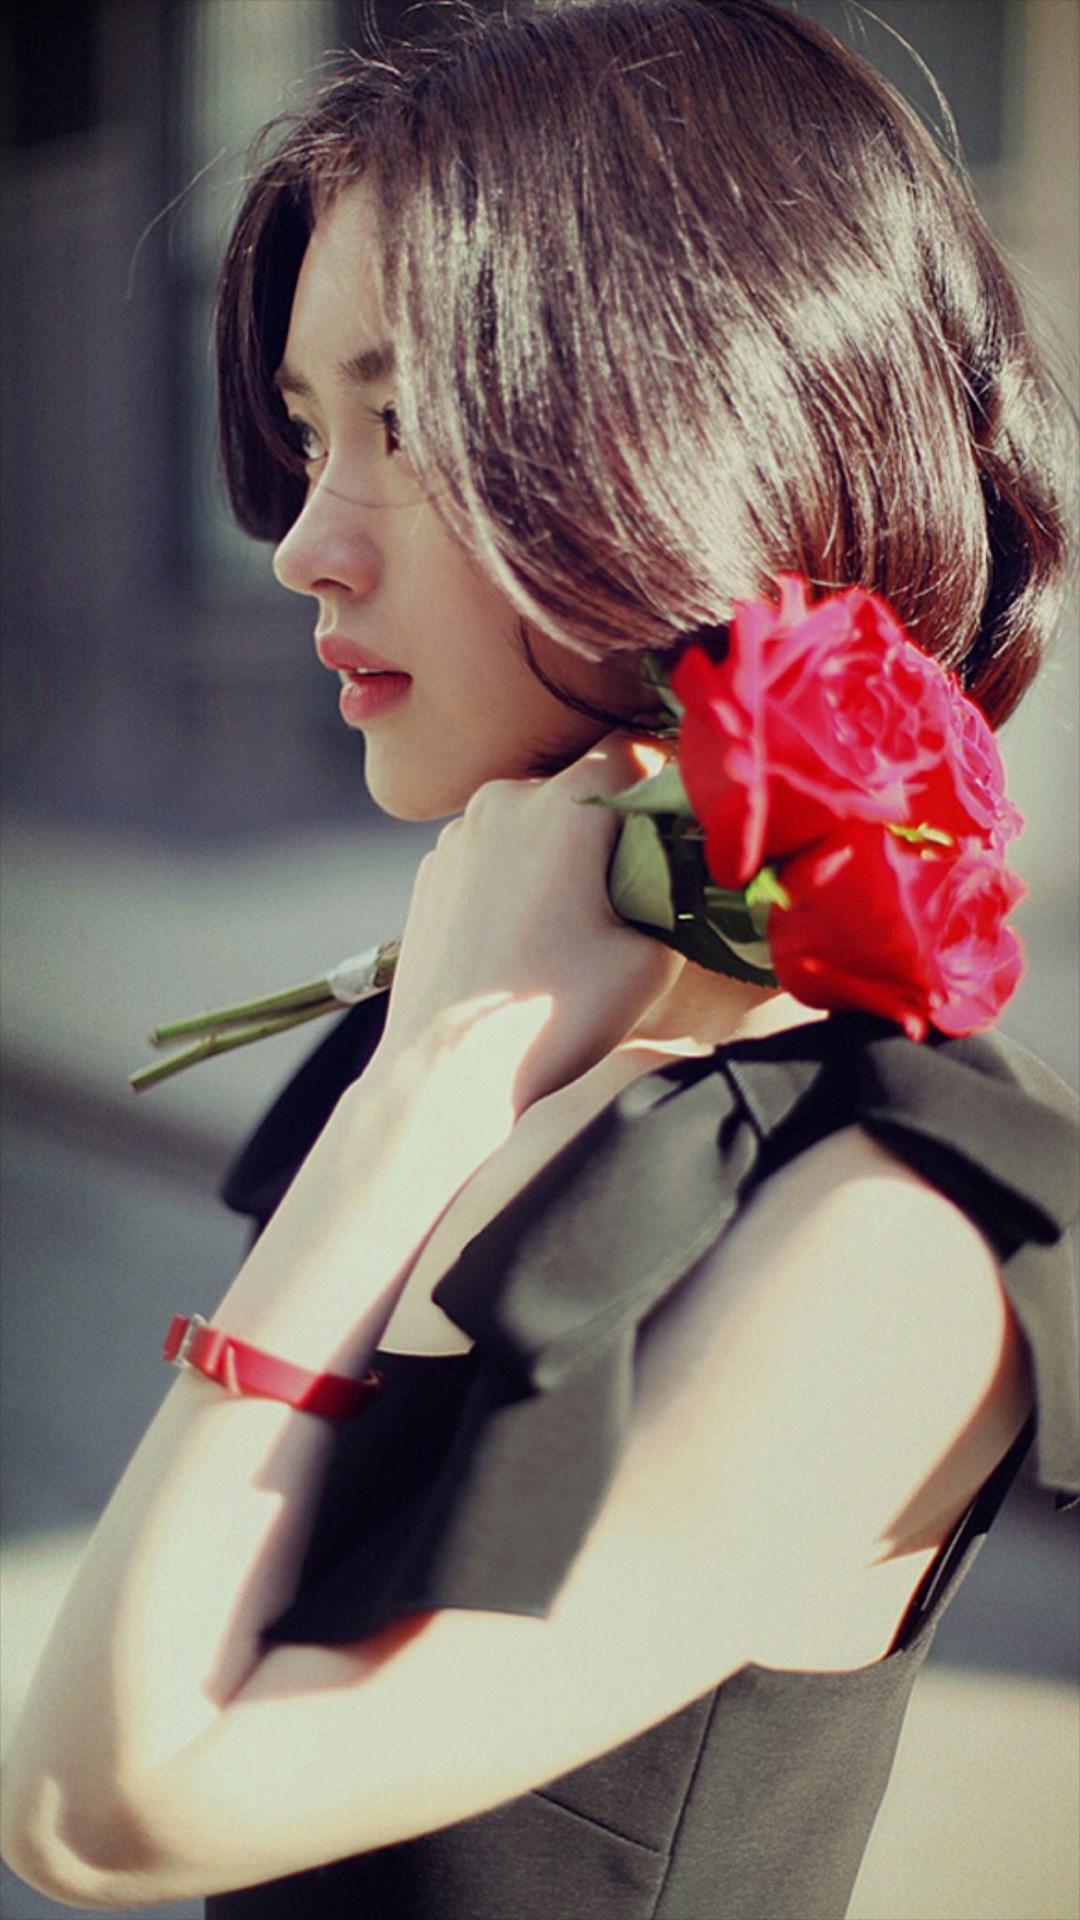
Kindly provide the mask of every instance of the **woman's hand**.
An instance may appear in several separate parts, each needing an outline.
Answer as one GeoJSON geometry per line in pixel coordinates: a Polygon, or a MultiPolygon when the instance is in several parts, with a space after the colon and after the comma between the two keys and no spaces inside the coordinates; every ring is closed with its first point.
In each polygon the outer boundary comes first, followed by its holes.
{"type": "Polygon", "coordinates": [[[672,986],[683,963],[672,951],[625,926],[607,898],[606,875],[619,821],[610,810],[581,803],[623,790],[648,771],[656,748],[613,733],[562,772],[548,780],[494,781],[478,790],[461,817],[448,825],[418,871],[378,1060],[383,1064],[414,1048],[423,1055],[479,1040],[492,1071],[507,1073],[515,1113],[569,1082],[606,1055],[672,986]]]}

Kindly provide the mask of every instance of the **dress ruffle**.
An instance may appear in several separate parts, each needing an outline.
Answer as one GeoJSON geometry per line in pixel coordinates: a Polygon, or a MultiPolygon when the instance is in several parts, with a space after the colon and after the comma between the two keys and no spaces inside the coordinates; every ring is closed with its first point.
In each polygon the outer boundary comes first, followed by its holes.
{"type": "MultiPolygon", "coordinates": [[[[857,1123],[961,1207],[992,1243],[1032,1355],[1037,1411],[1034,1467],[1040,1482],[1067,1496],[1080,1490],[1075,1296],[1066,1234],[1079,1209],[1076,1100],[1058,1079],[1023,1050],[996,1036],[915,1045],[890,1023],[846,1013],[665,1067],[634,1082],[562,1149],[467,1247],[436,1289],[435,1300],[475,1345],[459,1362],[457,1410],[435,1476],[382,1527],[357,1514],[355,1544],[311,1581],[272,1631],[278,1638],[344,1641],[364,1636],[402,1613],[443,1606],[541,1615],[548,1610],[608,1490],[631,1417],[635,1352],[642,1326],[718,1242],[759,1183],[806,1146],[857,1123]]],[[[376,1046],[382,1015],[362,1006],[346,1018],[292,1084],[249,1146],[225,1189],[230,1205],[266,1218],[343,1090],[376,1046]]]]}

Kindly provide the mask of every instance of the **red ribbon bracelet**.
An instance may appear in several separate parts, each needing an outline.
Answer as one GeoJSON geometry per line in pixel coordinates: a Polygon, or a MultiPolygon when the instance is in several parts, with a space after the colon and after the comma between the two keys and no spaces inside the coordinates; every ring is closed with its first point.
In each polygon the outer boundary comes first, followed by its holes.
{"type": "Polygon", "coordinates": [[[360,1381],[329,1373],[317,1374],[271,1355],[210,1325],[201,1314],[173,1316],[163,1346],[163,1359],[176,1365],[195,1369],[236,1396],[254,1396],[270,1398],[329,1419],[350,1419],[360,1415],[382,1388],[382,1377],[372,1369],[360,1381]]]}

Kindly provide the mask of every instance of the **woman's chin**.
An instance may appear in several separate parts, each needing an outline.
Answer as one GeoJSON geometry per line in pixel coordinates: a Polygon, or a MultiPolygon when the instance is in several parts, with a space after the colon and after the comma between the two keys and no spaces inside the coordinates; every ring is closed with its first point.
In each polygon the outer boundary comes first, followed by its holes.
{"type": "Polygon", "coordinates": [[[382,763],[382,756],[368,748],[365,759],[365,781],[370,795],[376,806],[389,817],[406,822],[433,821],[461,813],[479,782],[470,783],[449,773],[414,765],[407,768],[382,763]]]}

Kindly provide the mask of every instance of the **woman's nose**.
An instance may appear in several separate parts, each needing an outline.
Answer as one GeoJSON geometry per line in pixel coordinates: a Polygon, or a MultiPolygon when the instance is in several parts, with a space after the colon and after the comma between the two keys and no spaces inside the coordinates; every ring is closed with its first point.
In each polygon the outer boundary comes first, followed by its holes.
{"type": "Polygon", "coordinates": [[[278,581],[287,589],[307,595],[318,596],[330,588],[366,599],[374,590],[381,576],[380,553],[365,529],[362,515],[355,502],[329,493],[323,485],[311,490],[303,509],[275,551],[273,566],[278,581]]]}

